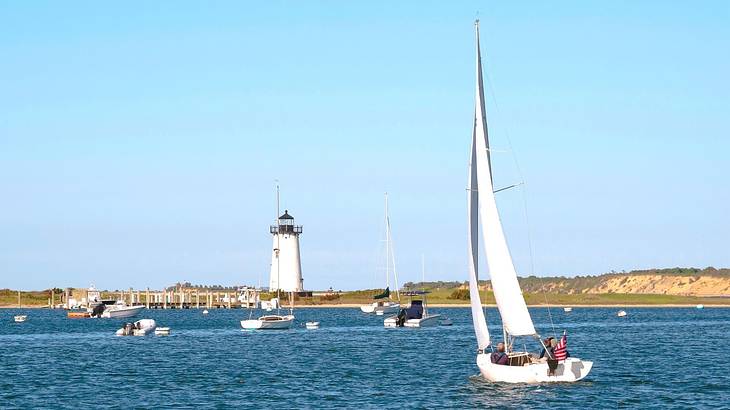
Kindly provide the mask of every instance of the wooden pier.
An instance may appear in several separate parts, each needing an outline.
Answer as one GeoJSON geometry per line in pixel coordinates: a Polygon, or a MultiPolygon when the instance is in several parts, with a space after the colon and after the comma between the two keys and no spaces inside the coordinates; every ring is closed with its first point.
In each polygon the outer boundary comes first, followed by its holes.
{"type": "Polygon", "coordinates": [[[148,289],[142,291],[131,288],[127,291],[119,291],[118,300],[122,300],[131,305],[143,305],[150,309],[210,309],[217,308],[221,309],[248,308],[258,307],[260,291],[255,289],[245,289],[241,291],[217,291],[193,289],[174,289],[159,291],[155,291],[148,289]],[[240,293],[243,297],[239,298],[240,293]]]}

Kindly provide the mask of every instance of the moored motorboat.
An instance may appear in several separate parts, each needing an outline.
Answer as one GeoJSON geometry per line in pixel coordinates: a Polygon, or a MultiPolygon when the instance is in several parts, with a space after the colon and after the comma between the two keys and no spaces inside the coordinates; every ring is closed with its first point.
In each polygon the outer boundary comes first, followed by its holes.
{"type": "Polygon", "coordinates": [[[116,336],[145,336],[156,330],[156,324],[155,320],[151,319],[142,319],[133,323],[127,323],[121,328],[116,331],[116,336]]]}
{"type": "Polygon", "coordinates": [[[146,306],[141,305],[135,306],[128,306],[125,302],[121,301],[117,301],[114,305],[106,306],[102,313],[100,317],[105,318],[126,318],[133,317],[140,313],[146,306]]]}
{"type": "Polygon", "coordinates": [[[561,340],[560,349],[548,349],[535,329],[518,281],[516,272],[502,227],[494,193],[511,187],[495,190],[492,181],[492,168],[487,130],[481,58],[479,44],[479,27],[478,19],[475,23],[476,45],[476,93],[467,194],[469,275],[469,288],[471,312],[478,346],[476,362],[482,376],[488,381],[512,383],[567,382],[580,380],[587,376],[594,362],[568,357],[566,335],[561,340]],[[499,344],[495,353],[480,298],[478,269],[479,239],[479,225],[480,219],[492,289],[502,322],[504,342],[499,344]],[[532,337],[538,340],[548,355],[544,362],[537,359],[527,352],[515,352],[513,348],[517,337],[532,337]]]}
{"type": "Polygon", "coordinates": [[[428,292],[424,291],[408,291],[401,294],[412,297],[416,296],[422,299],[412,299],[409,307],[400,310],[399,314],[388,317],[384,321],[384,327],[389,328],[406,327],[415,328],[439,326],[442,316],[438,314],[429,314],[426,301],[426,296],[428,292]]]}
{"type": "Polygon", "coordinates": [[[564,312],[568,313],[572,312],[573,308],[571,307],[564,307],[564,312]]]}
{"type": "Polygon", "coordinates": [[[696,304],[696,309],[704,309],[704,305],[700,304],[698,304],[697,306],[696,304]]]}
{"type": "Polygon", "coordinates": [[[27,319],[27,315],[17,315],[15,316],[14,317],[14,322],[18,323],[25,322],[27,319]]]}
{"type": "Polygon", "coordinates": [[[316,321],[309,321],[311,322],[306,322],[305,327],[310,330],[314,330],[319,329],[320,325],[320,322],[316,321]]]}
{"type": "Polygon", "coordinates": [[[161,336],[165,336],[170,334],[171,329],[168,327],[157,327],[154,332],[155,334],[156,335],[161,336]]]}
{"type": "Polygon", "coordinates": [[[623,317],[627,316],[627,312],[625,310],[621,310],[617,312],[617,316],[619,317],[623,317]]]}

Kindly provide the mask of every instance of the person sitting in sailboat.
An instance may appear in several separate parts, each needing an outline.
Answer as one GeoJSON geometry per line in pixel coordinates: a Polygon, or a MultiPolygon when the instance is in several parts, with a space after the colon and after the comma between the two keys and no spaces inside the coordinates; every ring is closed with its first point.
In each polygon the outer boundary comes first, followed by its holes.
{"type": "Polygon", "coordinates": [[[495,364],[504,365],[508,365],[509,361],[509,358],[505,351],[505,344],[501,342],[497,344],[497,351],[492,353],[491,358],[491,362],[495,364]]]}

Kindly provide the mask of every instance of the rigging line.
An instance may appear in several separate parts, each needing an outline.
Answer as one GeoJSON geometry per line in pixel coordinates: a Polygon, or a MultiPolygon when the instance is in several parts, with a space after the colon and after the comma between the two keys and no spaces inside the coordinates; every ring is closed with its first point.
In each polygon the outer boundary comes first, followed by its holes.
{"type": "MultiPolygon", "coordinates": [[[[527,203],[527,189],[525,179],[520,165],[514,150],[507,126],[504,123],[502,126],[507,140],[508,146],[520,179],[523,187],[521,191],[522,193],[524,217],[525,217],[529,253],[530,257],[530,274],[534,276],[534,255],[532,243],[530,226],[527,203]]],[[[544,280],[540,280],[542,293],[544,297],[553,334],[557,338],[555,327],[551,311],[550,306],[544,286],[544,280]]],[[[492,97],[498,116],[502,117],[497,100],[491,80],[487,71],[485,75],[490,93],[492,97]]]]}

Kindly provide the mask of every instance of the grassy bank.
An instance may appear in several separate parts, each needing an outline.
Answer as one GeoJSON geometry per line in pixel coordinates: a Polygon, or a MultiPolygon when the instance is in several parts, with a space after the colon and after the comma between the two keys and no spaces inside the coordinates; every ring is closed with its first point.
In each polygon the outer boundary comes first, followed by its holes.
{"type": "MultiPolygon", "coordinates": [[[[571,306],[610,305],[695,305],[699,304],[710,305],[730,305],[730,298],[714,297],[701,297],[653,294],[626,294],[616,293],[594,294],[549,294],[524,292],[524,296],[528,305],[567,305],[571,306]]],[[[326,295],[310,297],[295,297],[295,304],[299,306],[340,305],[360,305],[374,302],[372,296],[381,293],[383,289],[373,289],[345,292],[332,295],[326,295]]],[[[466,290],[436,288],[431,290],[428,296],[429,303],[435,305],[468,305],[470,301],[466,290]]],[[[47,307],[51,290],[21,292],[21,303],[23,307],[47,307]]],[[[18,307],[17,290],[1,289],[0,294],[0,307],[18,307]]],[[[490,291],[481,291],[480,297],[483,304],[495,304],[494,294],[490,291]]],[[[108,298],[118,297],[118,293],[112,292],[103,292],[103,297],[108,298]]],[[[262,293],[261,300],[268,300],[277,295],[269,293],[262,293]]],[[[282,294],[282,304],[289,304],[286,296],[282,294]]],[[[56,293],[56,303],[60,302],[60,293],[56,293]]],[[[401,297],[402,302],[407,302],[409,297],[401,297]]],[[[393,291],[392,298],[397,297],[393,291]]]]}
{"type": "MultiPolygon", "coordinates": [[[[589,305],[693,305],[700,304],[711,305],[715,304],[722,305],[730,304],[730,298],[681,296],[673,295],[641,294],[560,294],[524,293],[525,301],[530,305],[589,305]]],[[[383,290],[367,290],[363,291],[345,292],[337,296],[304,298],[297,298],[296,305],[318,305],[322,304],[333,305],[341,304],[345,305],[373,303],[372,296],[383,290]]],[[[462,305],[469,304],[469,299],[461,292],[456,292],[459,297],[455,297],[455,289],[432,289],[428,295],[429,304],[450,305],[462,305]]],[[[495,304],[494,294],[490,291],[481,291],[480,297],[483,304],[495,304]]],[[[403,297],[402,301],[407,301],[408,297],[403,297]]],[[[395,298],[395,293],[392,293],[391,297],[395,298]]]]}

